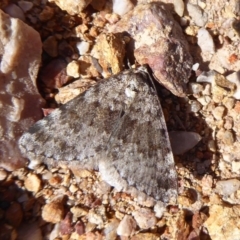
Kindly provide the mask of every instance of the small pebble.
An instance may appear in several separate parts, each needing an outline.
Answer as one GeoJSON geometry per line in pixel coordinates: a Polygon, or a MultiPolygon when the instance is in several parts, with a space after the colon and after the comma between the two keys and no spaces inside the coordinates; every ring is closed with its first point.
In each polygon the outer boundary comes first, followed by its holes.
{"type": "Polygon", "coordinates": [[[238,161],[233,161],[232,164],[232,171],[239,174],[240,172],[240,162],[238,161]]]}
{"type": "Polygon", "coordinates": [[[7,171],[3,170],[5,169],[0,169],[0,181],[2,181],[6,179],[8,175],[7,171]]]}
{"type": "Polygon", "coordinates": [[[31,10],[33,6],[34,6],[32,2],[24,1],[18,1],[17,3],[18,5],[23,11],[25,13],[30,10],[31,10]]]}
{"type": "Polygon", "coordinates": [[[215,47],[213,39],[210,33],[204,28],[200,28],[198,32],[197,39],[198,37],[198,44],[200,47],[202,51],[202,53],[207,53],[205,52],[212,54],[215,52],[215,47]]]}
{"type": "Polygon", "coordinates": [[[76,44],[76,46],[78,50],[80,55],[82,55],[86,54],[89,50],[90,46],[89,42],[85,42],[83,41],[81,42],[76,44]]]}
{"type": "Polygon", "coordinates": [[[134,218],[136,221],[139,227],[143,229],[148,229],[154,227],[157,221],[155,215],[152,211],[152,210],[145,208],[141,208],[134,212],[133,213],[134,218]]]}
{"type": "Polygon", "coordinates": [[[110,222],[107,223],[103,231],[103,233],[105,237],[106,240],[109,240],[116,239],[117,235],[117,229],[119,225],[119,220],[115,218],[113,219],[111,219],[110,222]]]}
{"type": "Polygon", "coordinates": [[[30,174],[32,173],[28,174],[26,180],[25,178],[24,184],[25,188],[29,191],[36,193],[40,190],[41,186],[41,181],[39,177],[35,174],[30,174]]]}
{"type": "Polygon", "coordinates": [[[207,23],[208,17],[206,12],[205,12],[197,5],[189,3],[187,3],[187,9],[190,16],[194,22],[197,26],[202,27],[207,23]]]}
{"type": "Polygon", "coordinates": [[[125,215],[123,219],[121,221],[117,229],[117,234],[124,237],[128,237],[134,234],[137,226],[136,222],[133,218],[132,216],[126,215],[125,215]]]}
{"type": "Polygon", "coordinates": [[[222,120],[223,118],[223,117],[225,110],[224,106],[219,106],[215,108],[215,110],[214,108],[212,113],[214,117],[216,120],[222,120]]]}
{"type": "Polygon", "coordinates": [[[229,196],[235,192],[240,188],[240,181],[236,179],[230,179],[228,180],[223,180],[219,181],[216,183],[216,187],[215,189],[218,194],[225,196],[229,196]]]}
{"type": "Polygon", "coordinates": [[[63,219],[64,213],[64,208],[62,203],[58,201],[54,202],[52,202],[45,205],[44,206],[42,210],[42,218],[47,222],[53,223],[57,223],[61,221],[63,219]]]}
{"type": "Polygon", "coordinates": [[[76,78],[80,77],[80,66],[78,62],[77,61],[73,61],[71,62],[67,65],[66,72],[67,70],[67,75],[72,77],[76,78]]]}
{"type": "Polygon", "coordinates": [[[113,0],[113,12],[121,16],[125,14],[131,10],[132,10],[134,6],[130,0],[113,0]]]}
{"type": "Polygon", "coordinates": [[[191,101],[191,102],[189,106],[189,111],[192,112],[196,113],[200,111],[202,107],[202,106],[198,101],[195,100],[191,101]]]}
{"type": "Polygon", "coordinates": [[[201,84],[197,83],[190,83],[189,86],[189,88],[192,94],[198,94],[202,92],[203,90],[203,86],[201,84]]]}

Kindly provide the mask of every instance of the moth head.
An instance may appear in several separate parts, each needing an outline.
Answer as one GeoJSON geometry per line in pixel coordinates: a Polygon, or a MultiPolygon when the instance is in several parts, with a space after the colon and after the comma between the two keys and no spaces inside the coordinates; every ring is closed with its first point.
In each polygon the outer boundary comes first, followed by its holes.
{"type": "Polygon", "coordinates": [[[125,90],[125,95],[129,98],[130,98],[134,99],[138,91],[138,89],[137,82],[133,80],[131,80],[127,86],[125,90]]]}

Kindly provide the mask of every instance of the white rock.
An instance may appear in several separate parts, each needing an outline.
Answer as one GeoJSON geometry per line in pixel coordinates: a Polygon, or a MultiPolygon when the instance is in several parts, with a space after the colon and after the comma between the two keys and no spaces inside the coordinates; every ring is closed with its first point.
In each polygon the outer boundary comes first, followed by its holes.
{"type": "Polygon", "coordinates": [[[129,11],[133,9],[134,6],[130,0],[113,0],[113,12],[121,16],[125,14],[129,11]]]}
{"type": "Polygon", "coordinates": [[[192,148],[201,140],[201,136],[197,133],[193,132],[177,131],[172,131],[174,132],[169,132],[169,136],[172,148],[173,154],[178,155],[182,154],[186,152],[192,148]]]}
{"type": "Polygon", "coordinates": [[[155,215],[157,218],[161,218],[166,210],[166,205],[165,207],[164,203],[160,202],[158,202],[154,205],[154,209],[155,215]]]}
{"type": "Polygon", "coordinates": [[[78,50],[80,55],[82,55],[86,54],[89,50],[90,46],[89,42],[82,41],[82,42],[76,44],[76,46],[78,50]]]}
{"type": "Polygon", "coordinates": [[[8,6],[4,8],[4,11],[11,16],[11,17],[21,19],[19,20],[25,21],[25,16],[22,9],[16,5],[14,4],[9,4],[8,6]]]}
{"type": "Polygon", "coordinates": [[[231,82],[235,84],[236,86],[236,91],[233,96],[236,99],[240,99],[240,71],[236,72],[235,72],[227,76],[226,79],[231,82]]]}
{"type": "Polygon", "coordinates": [[[198,37],[198,44],[200,47],[202,51],[202,53],[206,53],[205,52],[212,54],[215,52],[215,47],[213,39],[210,33],[204,28],[200,28],[198,32],[197,39],[198,37]]]}
{"type": "Polygon", "coordinates": [[[197,26],[202,27],[207,23],[208,17],[205,11],[204,13],[203,10],[197,5],[189,3],[187,3],[187,9],[189,14],[194,22],[197,26]]]}
{"type": "Polygon", "coordinates": [[[173,3],[175,12],[181,17],[183,16],[184,10],[184,2],[181,0],[174,0],[173,3]]]}
{"type": "Polygon", "coordinates": [[[223,180],[219,181],[216,183],[216,187],[215,189],[218,194],[228,197],[226,196],[229,196],[235,192],[240,188],[240,181],[236,179],[230,179],[228,180],[223,180]]]}
{"type": "Polygon", "coordinates": [[[200,65],[199,63],[195,63],[194,65],[193,63],[192,69],[193,71],[197,71],[200,65]]]}
{"type": "Polygon", "coordinates": [[[128,215],[125,215],[121,222],[120,223],[117,229],[117,234],[121,236],[125,236],[127,237],[133,235],[135,232],[137,225],[134,219],[132,219],[134,218],[128,215]]]}

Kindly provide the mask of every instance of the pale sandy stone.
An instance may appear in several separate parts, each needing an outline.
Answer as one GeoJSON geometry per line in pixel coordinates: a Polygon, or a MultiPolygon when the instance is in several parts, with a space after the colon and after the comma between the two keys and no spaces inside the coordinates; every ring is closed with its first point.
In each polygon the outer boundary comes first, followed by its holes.
{"type": "Polygon", "coordinates": [[[211,238],[211,239],[215,240],[220,239],[230,240],[234,239],[238,239],[240,235],[240,221],[239,223],[240,212],[239,205],[235,206],[226,207],[221,205],[211,205],[209,208],[209,217],[204,224],[204,227],[206,227],[211,238]]]}
{"type": "Polygon", "coordinates": [[[35,174],[28,174],[28,175],[25,180],[24,183],[25,188],[29,191],[36,193],[40,190],[41,186],[41,181],[39,177],[35,174]]]}

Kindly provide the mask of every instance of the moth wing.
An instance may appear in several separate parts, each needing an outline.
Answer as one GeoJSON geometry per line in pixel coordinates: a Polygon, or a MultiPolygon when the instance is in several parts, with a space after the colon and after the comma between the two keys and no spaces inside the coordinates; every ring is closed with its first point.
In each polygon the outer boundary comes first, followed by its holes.
{"type": "Polygon", "coordinates": [[[126,83],[129,77],[128,71],[114,76],[92,87],[82,94],[52,112],[51,114],[34,124],[27,132],[23,134],[19,141],[19,146],[23,154],[31,161],[44,162],[50,165],[55,165],[61,163],[66,163],[73,166],[94,169],[98,169],[98,154],[105,150],[108,140],[115,127],[115,124],[118,120],[122,107],[123,98],[126,98],[124,91],[126,83]]]}
{"type": "Polygon", "coordinates": [[[121,191],[125,191],[144,198],[148,196],[164,202],[175,201],[177,194],[177,175],[175,170],[174,161],[172,153],[164,116],[161,107],[155,88],[151,86],[150,81],[143,77],[137,79],[139,86],[134,100],[122,115],[117,128],[110,138],[108,145],[108,149],[102,160],[99,164],[99,170],[104,180],[121,191]]]}

